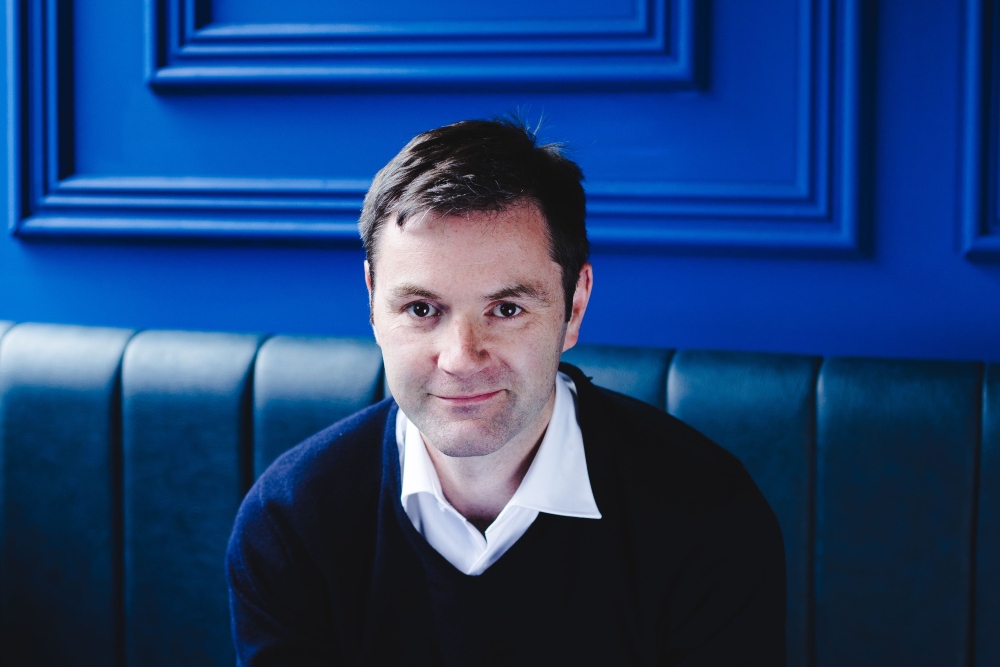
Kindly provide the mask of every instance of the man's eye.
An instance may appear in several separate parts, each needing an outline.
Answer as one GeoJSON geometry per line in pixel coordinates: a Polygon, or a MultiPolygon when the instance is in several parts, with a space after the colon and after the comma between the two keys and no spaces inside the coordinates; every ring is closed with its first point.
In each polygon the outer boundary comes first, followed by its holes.
{"type": "Polygon", "coordinates": [[[423,318],[430,317],[437,314],[438,310],[433,306],[425,302],[419,302],[408,305],[406,309],[409,313],[419,318],[423,318]]]}
{"type": "Polygon", "coordinates": [[[494,316],[502,318],[511,318],[521,313],[523,309],[519,306],[512,303],[506,302],[495,305],[491,312],[494,316]]]}

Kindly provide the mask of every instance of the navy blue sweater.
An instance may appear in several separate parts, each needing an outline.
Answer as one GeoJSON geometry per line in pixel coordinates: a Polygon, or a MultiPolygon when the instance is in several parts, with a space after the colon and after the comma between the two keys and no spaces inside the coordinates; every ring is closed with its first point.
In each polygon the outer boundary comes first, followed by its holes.
{"type": "Polygon", "coordinates": [[[576,368],[565,368],[577,383],[579,417],[594,496],[603,518],[598,521],[541,514],[521,538],[480,577],[459,573],[416,532],[401,506],[394,403],[388,399],[328,428],[285,453],[253,485],[238,514],[227,554],[233,631],[240,665],[265,665],[783,665],[785,591],[783,541],[774,515],[739,461],[683,423],[650,406],[592,385],[576,368]]]}

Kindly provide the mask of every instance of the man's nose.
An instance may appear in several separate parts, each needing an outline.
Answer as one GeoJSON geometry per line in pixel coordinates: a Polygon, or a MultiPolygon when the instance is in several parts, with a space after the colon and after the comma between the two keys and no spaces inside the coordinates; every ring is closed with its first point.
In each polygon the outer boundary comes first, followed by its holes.
{"type": "Polygon", "coordinates": [[[483,344],[483,334],[475,323],[461,317],[455,317],[444,328],[438,359],[438,366],[447,373],[460,377],[468,377],[482,370],[488,363],[489,355],[483,344]]]}

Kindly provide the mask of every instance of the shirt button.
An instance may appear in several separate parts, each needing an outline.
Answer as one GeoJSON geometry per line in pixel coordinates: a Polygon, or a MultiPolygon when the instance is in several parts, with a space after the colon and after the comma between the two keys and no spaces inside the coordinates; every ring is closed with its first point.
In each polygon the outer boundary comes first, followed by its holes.
{"type": "Polygon", "coordinates": [[[439,501],[438,506],[439,511],[444,512],[446,511],[446,507],[442,502],[441,504],[439,501]]]}

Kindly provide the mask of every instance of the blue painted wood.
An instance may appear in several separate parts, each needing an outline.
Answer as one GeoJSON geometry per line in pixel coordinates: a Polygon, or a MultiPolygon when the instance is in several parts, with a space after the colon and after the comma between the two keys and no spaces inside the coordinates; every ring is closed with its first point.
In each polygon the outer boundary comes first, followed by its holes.
{"type": "MultiPolygon", "coordinates": [[[[596,179],[588,186],[591,236],[597,246],[681,248],[848,254],[859,251],[858,146],[860,17],[854,0],[838,5],[825,1],[799,3],[790,56],[795,59],[795,86],[782,102],[790,105],[794,119],[791,179],[784,183],[751,177],[746,180],[596,179]]],[[[12,31],[10,56],[17,74],[10,87],[12,136],[29,132],[48,160],[33,160],[36,149],[26,151],[11,167],[11,227],[22,236],[149,236],[356,241],[353,225],[368,181],[361,179],[228,178],[185,176],[98,176],[77,174],[66,156],[76,156],[70,101],[74,73],[70,37],[67,18],[51,7],[46,13],[15,2],[12,18],[25,24],[26,44],[12,31]],[[16,100],[27,93],[27,118],[16,100]],[[26,201],[21,182],[33,184],[26,201]],[[30,93],[37,84],[46,94],[30,93]]],[[[498,65],[494,54],[487,71],[468,64],[469,53],[458,53],[454,59],[410,67],[407,54],[385,46],[399,31],[378,23],[352,34],[291,24],[270,35],[259,25],[255,37],[222,31],[240,41],[235,51],[213,46],[211,59],[230,58],[236,65],[150,67],[152,79],[216,87],[234,78],[246,85],[287,84],[329,76],[313,62],[297,74],[280,39],[358,43],[359,34],[381,46],[385,71],[363,61],[348,60],[351,84],[392,90],[402,85],[464,82],[489,87],[505,83],[588,83],[615,81],[633,85],[649,69],[640,62],[628,62],[625,75],[604,51],[572,72],[547,64],[535,46],[531,59],[498,65]],[[278,65],[254,65],[247,56],[262,48],[278,65]]],[[[189,3],[150,1],[146,13],[148,58],[183,58],[187,47],[168,40],[211,30],[210,25],[196,30],[187,18],[200,11],[189,3]]],[[[657,35],[661,24],[669,24],[690,51],[697,23],[690,0],[679,0],[668,7],[654,2],[640,35],[657,35]]],[[[487,43],[469,22],[451,26],[458,45],[487,43]]],[[[590,34],[571,22],[554,31],[576,36],[590,34]]],[[[435,41],[425,34],[418,41],[425,47],[435,41]]],[[[524,44],[525,34],[515,34],[513,43],[524,44]]],[[[581,44],[575,44],[573,58],[580,58],[581,44]]]]}
{"type": "Polygon", "coordinates": [[[997,163],[1000,134],[997,121],[1000,105],[995,92],[1000,81],[1000,47],[996,34],[1000,27],[1000,5],[992,0],[968,0],[965,4],[964,98],[963,103],[962,187],[961,196],[962,206],[961,227],[962,247],[967,257],[976,260],[1000,260],[1000,222],[997,201],[998,191],[996,184],[1000,174],[997,163]]]}
{"type": "Polygon", "coordinates": [[[0,581],[0,662],[6,665],[122,665],[121,457],[119,371],[122,354],[131,332],[124,330],[22,323],[6,333],[0,344],[0,441],[2,448],[0,483],[3,498],[0,581]]]}
{"type": "MultiPolygon", "coordinates": [[[[296,0],[277,5],[267,0],[186,0],[186,7],[202,14],[185,23],[193,31],[210,27],[229,26],[249,30],[266,30],[276,25],[294,26],[296,33],[301,26],[314,26],[317,31],[327,26],[386,24],[399,25],[401,29],[409,30],[430,22],[451,24],[470,21],[506,23],[541,22],[543,27],[554,21],[578,21],[582,22],[615,21],[635,27],[645,27],[651,8],[645,3],[635,0],[589,0],[584,4],[570,0],[509,0],[501,5],[478,6],[459,0],[439,0],[431,6],[419,2],[392,0],[371,0],[363,4],[347,3],[327,3],[296,0]]],[[[608,27],[593,26],[601,34],[608,32],[608,27]]],[[[492,30],[504,30],[501,26],[492,30]]]]}
{"type": "Polygon", "coordinates": [[[126,349],[122,365],[122,425],[124,485],[124,562],[125,655],[128,666],[183,665],[231,665],[235,660],[230,638],[224,555],[231,526],[251,476],[251,370],[260,338],[250,335],[147,330],[135,336],[126,349]]]}
{"type": "MultiPolygon", "coordinates": [[[[435,20],[400,20],[394,16],[355,16],[336,22],[229,23],[198,25],[194,17],[212,15],[212,2],[191,0],[147,0],[147,58],[149,83],[155,87],[173,87],[307,85],[379,87],[413,85],[496,84],[577,86],[598,83],[620,87],[641,84],[691,86],[695,81],[693,0],[632,1],[632,16],[579,16],[577,12],[561,16],[542,2],[534,17],[481,17],[482,9],[461,17],[441,17],[435,20]]],[[[404,15],[407,2],[396,2],[404,15]]]]}
{"type": "MultiPolygon", "coordinates": [[[[966,65],[968,3],[713,0],[695,37],[701,68],[696,87],[686,91],[627,87],[532,88],[459,85],[424,90],[320,88],[152,90],[147,86],[143,4],[117,0],[17,1],[0,17],[5,37],[8,132],[1,140],[7,152],[8,215],[20,231],[0,241],[0,317],[138,328],[176,328],[369,336],[354,219],[366,182],[414,133],[446,122],[522,109],[531,122],[544,114],[541,138],[567,142],[587,175],[597,285],[583,330],[583,342],[639,346],[1000,360],[999,266],[966,260],[962,237],[962,163],[966,108],[959,74],[966,65]],[[856,159],[845,153],[845,94],[854,91],[857,110],[856,159]],[[53,33],[40,9],[71,6],[74,15],[53,33]],[[859,184],[856,240],[850,241],[851,184],[859,184]]],[[[284,3],[214,1],[216,14],[189,29],[254,34],[254,25],[292,25],[291,34],[323,31],[346,5],[307,0],[284,3]]],[[[558,21],[613,15],[627,0],[559,4],[558,21]]],[[[384,23],[390,1],[380,2],[379,14],[366,3],[349,3],[358,18],[384,23]]],[[[510,7],[537,6],[527,2],[487,5],[494,16],[510,7]]],[[[457,18],[472,20],[483,4],[468,3],[457,18]]],[[[981,248],[995,236],[984,216],[981,248]]],[[[984,179],[984,203],[997,184],[984,179]]],[[[442,19],[434,2],[426,20],[442,19]]]]}

